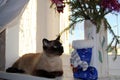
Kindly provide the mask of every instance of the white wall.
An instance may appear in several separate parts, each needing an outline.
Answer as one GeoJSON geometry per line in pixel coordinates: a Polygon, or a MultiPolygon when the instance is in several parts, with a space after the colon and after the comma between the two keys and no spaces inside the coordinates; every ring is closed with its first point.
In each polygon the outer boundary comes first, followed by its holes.
{"type": "Polygon", "coordinates": [[[6,55],[5,53],[6,57],[6,68],[11,66],[19,56],[19,52],[18,54],[19,48],[19,22],[14,22],[10,24],[9,23],[9,28],[6,29],[6,55]]]}
{"type": "Polygon", "coordinates": [[[49,39],[50,40],[55,39],[59,32],[59,26],[60,28],[59,19],[59,13],[55,10],[55,6],[54,6],[51,8],[50,9],[51,1],[49,0],[37,0],[37,34],[36,32],[37,39],[36,37],[37,43],[36,41],[37,45],[37,52],[41,52],[42,50],[42,39],[45,38],[49,39]]]}

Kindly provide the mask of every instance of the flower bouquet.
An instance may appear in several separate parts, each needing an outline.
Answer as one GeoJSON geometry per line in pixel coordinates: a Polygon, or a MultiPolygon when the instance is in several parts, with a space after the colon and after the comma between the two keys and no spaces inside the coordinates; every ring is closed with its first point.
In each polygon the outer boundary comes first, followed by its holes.
{"type": "MultiPolygon", "coordinates": [[[[107,30],[108,29],[111,33],[113,36],[113,38],[107,49],[109,51],[115,50],[116,54],[117,52],[117,46],[120,42],[119,40],[120,36],[117,36],[112,29],[111,26],[107,20],[105,16],[109,14],[110,13],[116,14],[120,12],[120,4],[119,0],[71,0],[64,2],[67,3],[70,7],[71,13],[69,18],[71,22],[70,26],[64,29],[60,34],[61,34],[65,31],[73,28],[74,30],[74,24],[77,24],[75,23],[80,22],[86,20],[90,20],[96,27],[96,33],[98,33],[101,27],[102,22],[104,25],[105,30],[107,30]],[[113,46],[115,47],[110,47],[113,46]]],[[[117,55],[117,53],[115,57],[114,59],[116,59],[117,55]]]]}

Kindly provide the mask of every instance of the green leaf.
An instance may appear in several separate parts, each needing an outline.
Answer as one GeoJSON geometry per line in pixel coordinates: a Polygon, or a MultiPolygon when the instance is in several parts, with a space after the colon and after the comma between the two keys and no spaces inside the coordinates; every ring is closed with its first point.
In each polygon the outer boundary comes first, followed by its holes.
{"type": "Polygon", "coordinates": [[[114,47],[110,46],[107,50],[107,52],[112,52],[114,49],[114,47]]]}
{"type": "Polygon", "coordinates": [[[113,59],[115,61],[117,58],[117,51],[115,51],[115,55],[113,59]]]}
{"type": "Polygon", "coordinates": [[[113,60],[115,61],[117,58],[117,52],[118,54],[117,45],[117,41],[115,44],[115,56],[113,60]]]}
{"type": "Polygon", "coordinates": [[[103,49],[105,42],[105,37],[103,35],[102,46],[103,49]]]}
{"type": "Polygon", "coordinates": [[[96,32],[98,33],[99,31],[101,26],[100,26],[98,23],[96,32]]]}
{"type": "Polygon", "coordinates": [[[54,3],[53,2],[50,6],[51,9],[52,7],[54,3]]]}
{"type": "Polygon", "coordinates": [[[102,64],[103,61],[102,58],[102,54],[100,50],[98,51],[99,55],[99,60],[102,64]]]}

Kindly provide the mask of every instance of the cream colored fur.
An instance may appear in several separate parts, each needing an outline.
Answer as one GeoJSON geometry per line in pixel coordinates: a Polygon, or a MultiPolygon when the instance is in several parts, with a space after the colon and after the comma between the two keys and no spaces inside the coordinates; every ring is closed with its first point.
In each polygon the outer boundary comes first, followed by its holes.
{"type": "Polygon", "coordinates": [[[15,62],[15,64],[13,64],[13,67],[17,67],[16,68],[24,70],[26,73],[27,74],[32,74],[34,70],[39,70],[40,69],[45,70],[49,72],[54,71],[61,71],[62,69],[62,61],[60,57],[61,56],[49,55],[45,53],[28,53],[30,54],[26,54],[24,55],[15,62]]]}

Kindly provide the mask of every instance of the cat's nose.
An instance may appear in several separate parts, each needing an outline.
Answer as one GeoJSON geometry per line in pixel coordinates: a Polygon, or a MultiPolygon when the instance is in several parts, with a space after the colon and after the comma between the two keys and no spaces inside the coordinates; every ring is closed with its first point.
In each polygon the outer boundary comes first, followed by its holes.
{"type": "Polygon", "coordinates": [[[62,45],[60,49],[61,52],[59,53],[63,53],[64,51],[64,49],[62,45]]]}
{"type": "Polygon", "coordinates": [[[62,54],[64,52],[64,48],[62,46],[62,54]]]}

